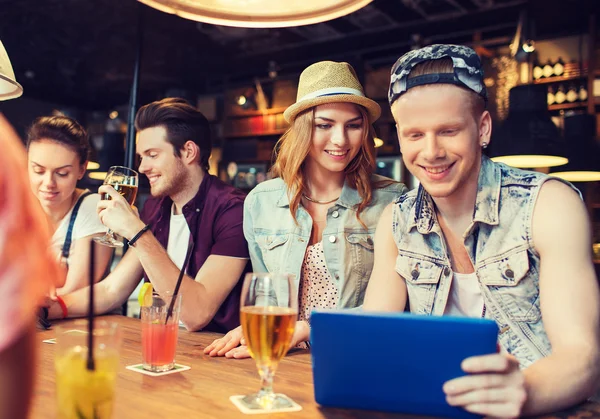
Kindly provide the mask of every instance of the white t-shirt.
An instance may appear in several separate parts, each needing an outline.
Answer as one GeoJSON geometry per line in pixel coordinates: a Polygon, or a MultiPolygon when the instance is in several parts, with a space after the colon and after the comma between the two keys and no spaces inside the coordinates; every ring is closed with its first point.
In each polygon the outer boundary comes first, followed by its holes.
{"type": "Polygon", "coordinates": [[[174,215],[174,203],[171,209],[169,233],[167,248],[167,254],[176,266],[180,269],[184,263],[187,251],[190,235],[189,227],[185,218],[184,214],[174,215]]]}
{"type": "MultiPolygon", "coordinates": [[[[76,240],[96,234],[106,232],[107,228],[101,222],[97,214],[96,209],[97,205],[100,200],[100,194],[94,193],[83,198],[76,217],[72,232],[72,236],[71,247],[69,252],[68,263],[70,263],[73,247],[76,240]]],[[[73,209],[73,207],[63,218],[60,222],[58,227],[52,236],[51,243],[52,251],[57,257],[59,261],[61,255],[73,209]]]]}
{"type": "Polygon", "coordinates": [[[477,318],[481,318],[483,313],[484,301],[478,281],[476,273],[465,274],[453,272],[451,288],[444,314],[447,315],[472,317],[477,318]]]}
{"type": "MultiPolygon", "coordinates": [[[[464,274],[453,272],[450,294],[445,308],[444,315],[449,315],[462,317],[481,318],[484,313],[484,300],[476,273],[464,274]]],[[[501,353],[506,353],[506,350],[498,343],[498,347],[501,353]]]]}

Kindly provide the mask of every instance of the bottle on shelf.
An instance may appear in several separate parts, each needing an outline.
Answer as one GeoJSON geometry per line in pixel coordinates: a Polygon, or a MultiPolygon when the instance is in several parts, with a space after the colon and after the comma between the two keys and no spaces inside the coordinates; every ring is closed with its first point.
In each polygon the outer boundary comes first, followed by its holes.
{"type": "Polygon", "coordinates": [[[552,77],[554,73],[554,69],[550,59],[548,59],[547,63],[544,65],[543,70],[543,76],[546,78],[552,77]]]}
{"type": "Polygon", "coordinates": [[[555,104],[555,91],[554,86],[550,85],[548,85],[547,98],[547,103],[549,106],[555,104]]]}
{"type": "Polygon", "coordinates": [[[587,89],[586,82],[581,82],[578,91],[578,100],[581,102],[586,102],[588,98],[588,91],[587,89]]]}
{"type": "Polygon", "coordinates": [[[534,80],[538,80],[542,78],[543,76],[543,67],[541,63],[536,59],[532,72],[534,80]]]}
{"type": "Polygon", "coordinates": [[[566,95],[564,85],[560,84],[557,91],[555,95],[555,100],[556,104],[560,104],[564,103],[566,99],[566,95]]]}
{"type": "Polygon", "coordinates": [[[570,103],[575,103],[578,99],[578,90],[575,84],[576,83],[570,83],[568,89],[566,93],[566,101],[570,103]]]}
{"type": "Polygon", "coordinates": [[[561,57],[559,57],[557,62],[554,64],[553,68],[554,76],[559,76],[557,77],[563,76],[565,68],[565,66],[564,62],[561,57]]]}

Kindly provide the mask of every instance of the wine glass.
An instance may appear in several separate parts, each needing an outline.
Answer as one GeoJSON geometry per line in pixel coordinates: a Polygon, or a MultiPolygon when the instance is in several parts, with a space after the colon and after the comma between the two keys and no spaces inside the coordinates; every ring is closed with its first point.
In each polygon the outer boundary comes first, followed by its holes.
{"type": "MultiPolygon", "coordinates": [[[[111,166],[107,174],[103,183],[105,185],[111,185],[115,190],[121,194],[130,205],[134,203],[137,195],[138,187],[138,173],[131,169],[121,166],[111,166]]],[[[100,244],[112,247],[123,247],[123,242],[116,239],[113,232],[109,229],[103,237],[94,237],[93,240],[100,244]]],[[[111,198],[109,194],[102,194],[101,199],[106,200],[110,200],[111,198]]]]}
{"type": "Polygon", "coordinates": [[[298,315],[297,298],[293,281],[293,275],[287,274],[257,273],[248,273],[245,277],[241,298],[241,323],[245,340],[250,354],[255,361],[262,381],[261,389],[256,393],[246,396],[240,402],[250,409],[277,409],[291,406],[289,399],[273,393],[272,384],[274,375],[280,360],[284,357],[288,350],[292,340],[298,315]]]}

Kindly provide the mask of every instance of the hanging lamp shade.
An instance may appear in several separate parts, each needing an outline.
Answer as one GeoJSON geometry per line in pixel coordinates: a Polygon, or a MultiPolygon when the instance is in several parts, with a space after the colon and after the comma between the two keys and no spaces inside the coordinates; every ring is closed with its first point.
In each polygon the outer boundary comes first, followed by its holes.
{"type": "Polygon", "coordinates": [[[21,85],[16,80],[14,72],[8,55],[1,41],[0,42],[0,100],[6,100],[16,98],[22,95],[23,89],[21,85]]]}
{"type": "Polygon", "coordinates": [[[347,15],[369,4],[373,0],[138,0],[143,3],[158,10],[192,20],[218,25],[254,28],[268,28],[298,26],[318,23],[347,15]]]}
{"type": "Polygon", "coordinates": [[[493,131],[490,152],[492,160],[505,163],[514,167],[527,168],[553,167],[563,165],[568,162],[565,151],[565,142],[561,136],[559,130],[553,122],[547,109],[547,93],[545,85],[520,85],[512,88],[509,93],[509,113],[506,119],[497,130],[493,131]]]}
{"type": "Polygon", "coordinates": [[[569,160],[569,164],[551,170],[552,175],[571,182],[581,182],[600,181],[600,145],[595,141],[596,131],[596,119],[595,115],[585,114],[576,114],[564,118],[564,131],[565,141],[567,145],[567,156],[569,160]]]}

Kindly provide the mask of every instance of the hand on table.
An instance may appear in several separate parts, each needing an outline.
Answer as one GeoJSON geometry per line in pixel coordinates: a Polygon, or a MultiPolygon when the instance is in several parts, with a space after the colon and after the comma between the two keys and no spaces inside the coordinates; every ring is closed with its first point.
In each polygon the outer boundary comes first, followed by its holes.
{"type": "Polygon", "coordinates": [[[242,343],[245,344],[245,340],[243,337],[242,327],[238,326],[237,328],[233,329],[221,338],[214,340],[210,345],[205,348],[204,353],[214,357],[215,356],[224,356],[228,352],[242,343]]]}
{"type": "MultiPolygon", "coordinates": [[[[213,356],[224,356],[227,358],[241,359],[250,357],[250,354],[246,345],[241,326],[239,326],[229,332],[223,337],[212,342],[209,346],[205,348],[204,353],[213,356]]],[[[308,339],[310,331],[310,327],[306,321],[301,321],[296,324],[295,332],[290,345],[291,349],[299,343],[308,339]]]]}
{"type": "Polygon", "coordinates": [[[518,361],[513,356],[502,354],[491,354],[493,355],[478,356],[465,359],[462,363],[461,367],[468,375],[451,380],[445,383],[443,387],[447,401],[450,405],[459,406],[470,412],[490,417],[514,418],[519,417],[526,400],[526,392],[524,374],[520,371],[518,361]]]}

